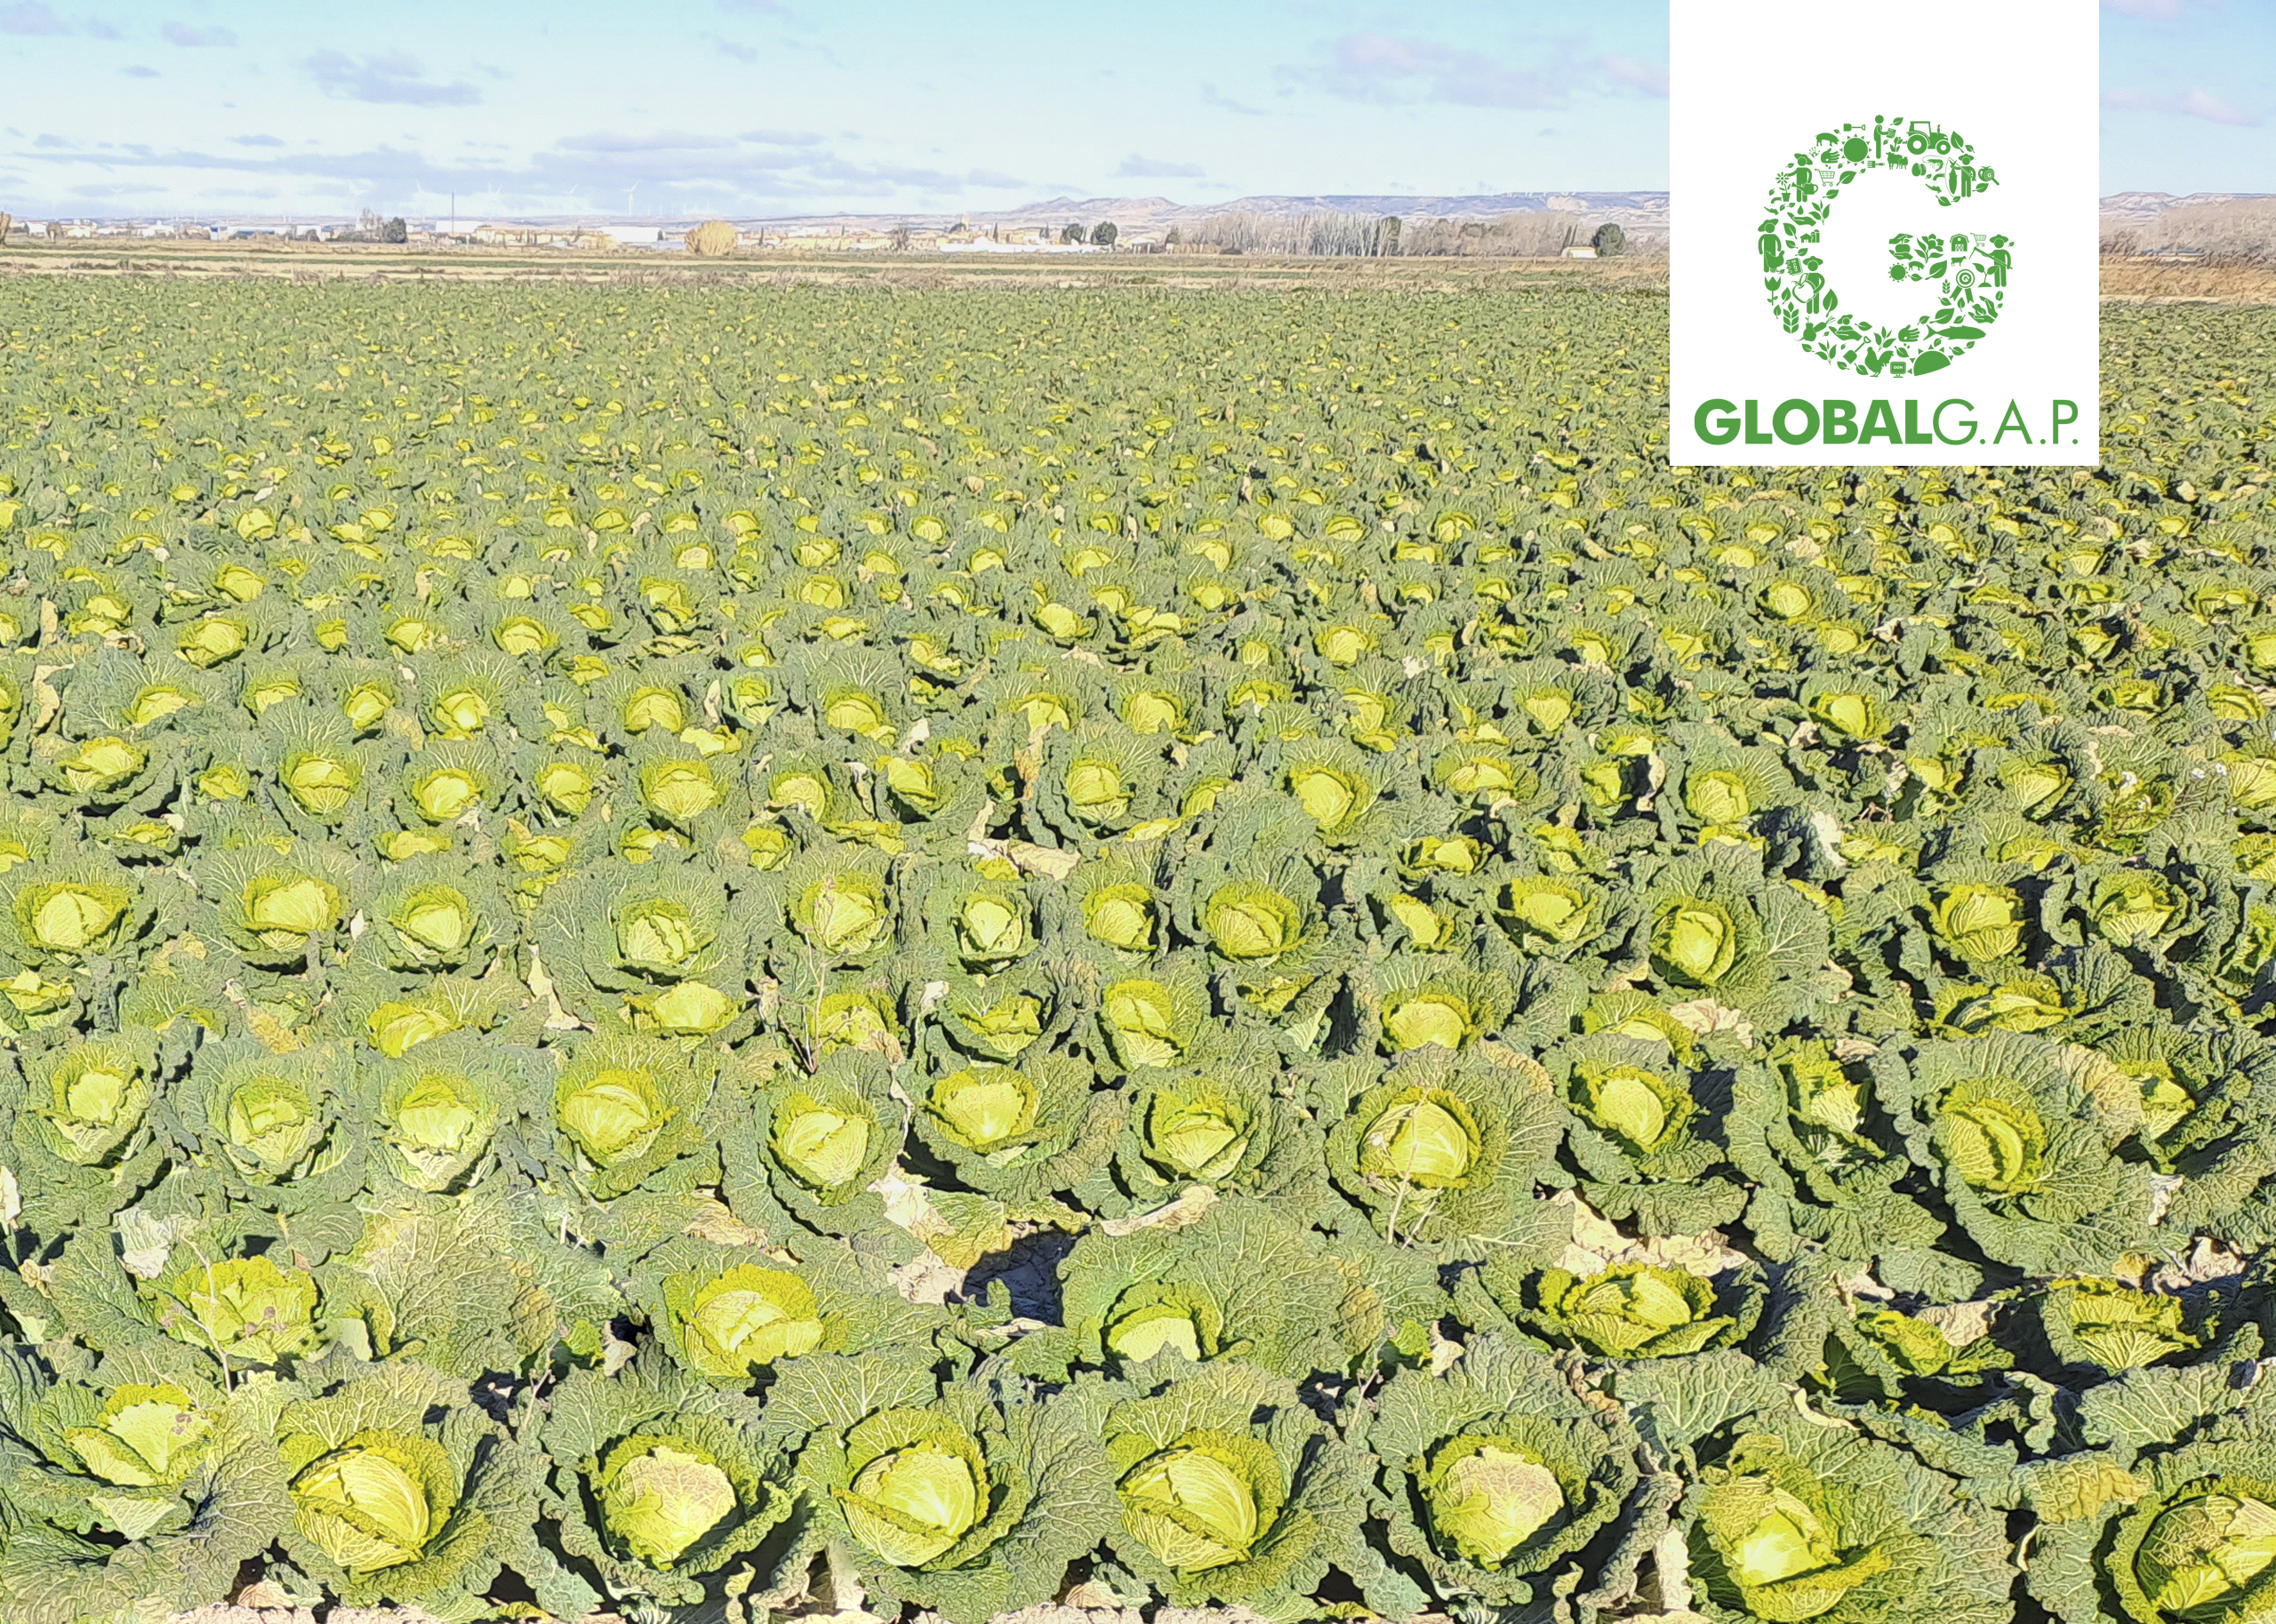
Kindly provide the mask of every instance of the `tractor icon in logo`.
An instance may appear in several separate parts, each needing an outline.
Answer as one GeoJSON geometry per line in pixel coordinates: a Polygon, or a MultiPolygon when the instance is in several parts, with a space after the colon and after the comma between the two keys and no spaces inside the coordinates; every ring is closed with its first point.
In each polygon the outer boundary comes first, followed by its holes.
{"type": "Polygon", "coordinates": [[[1841,308],[1840,295],[1826,276],[1821,248],[1822,229],[1843,188],[1873,168],[1903,171],[1919,179],[1943,208],[1997,187],[1998,175],[1963,138],[1926,121],[1876,116],[1871,125],[1850,124],[1818,135],[1777,174],[1758,239],[1766,292],[1783,327],[1813,354],[1846,370],[1873,375],[1921,375],[1945,369],[1983,339],[2001,313],[2014,260],[2012,242],[2006,236],[1978,233],[1898,235],[1888,240],[1892,281],[1937,284],[1938,303],[1932,315],[1898,328],[1861,320],[1841,308]]]}

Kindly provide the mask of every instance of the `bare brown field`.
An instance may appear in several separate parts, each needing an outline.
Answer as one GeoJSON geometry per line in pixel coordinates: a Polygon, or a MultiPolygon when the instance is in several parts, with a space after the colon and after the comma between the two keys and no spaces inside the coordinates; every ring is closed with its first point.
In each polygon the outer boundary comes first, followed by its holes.
{"type": "Polygon", "coordinates": [[[2226,264],[2175,264],[2109,256],[2102,261],[2102,288],[2104,300],[2128,302],[2203,302],[2249,305],[2276,304],[2276,265],[2226,264]]]}
{"type": "Polygon", "coordinates": [[[859,285],[920,289],[957,287],[1377,289],[1390,286],[1431,292],[1547,284],[1647,289],[1666,285],[1665,260],[1583,260],[1480,257],[1380,260],[1203,254],[1132,255],[1103,260],[860,252],[750,252],[714,260],[650,252],[403,247],[366,244],[213,244],[97,240],[11,245],[0,254],[0,275],[271,278],[293,282],[515,283],[694,286],[859,285]]]}
{"type": "MultiPolygon", "coordinates": [[[[1658,256],[1593,261],[1556,259],[1424,257],[1390,260],[1204,254],[1129,255],[1102,260],[862,252],[747,252],[716,260],[645,252],[247,243],[117,242],[100,240],[12,245],[0,253],[0,276],[272,278],[284,281],[693,286],[864,285],[894,288],[1003,287],[1213,289],[1309,287],[1337,292],[1398,288],[1420,292],[1484,291],[1523,286],[1577,285],[1639,292],[1665,289],[1670,261],[1658,256]]],[[[2118,302],[2276,303],[2276,265],[2163,263],[2113,254],[2101,261],[2102,297],[2118,302]]]]}

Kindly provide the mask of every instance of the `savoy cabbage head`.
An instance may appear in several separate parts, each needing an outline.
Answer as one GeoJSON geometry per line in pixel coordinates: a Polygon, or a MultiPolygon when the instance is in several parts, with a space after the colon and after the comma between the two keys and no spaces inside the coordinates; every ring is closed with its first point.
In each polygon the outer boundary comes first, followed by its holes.
{"type": "Polygon", "coordinates": [[[1994,1263],[2034,1274],[2104,1270],[2146,1234],[2151,1216],[2150,1169],[2120,1158],[2091,1096],[2064,1066],[2063,1052],[2045,1038],[1997,1032],[1966,1042],[1937,1041],[1876,1068],[1886,1095],[1907,1116],[1905,1132],[1915,1162],[1935,1172],[1949,1208],[1975,1246],[1994,1263]]]}
{"type": "Polygon", "coordinates": [[[1645,1434],[1682,1462],[1688,1485],[1675,1515],[1687,1556],[1695,1607],[1713,1619],[2007,1619],[2016,1580],[2005,1524],[1986,1484],[1958,1476],[1908,1443],[1904,1432],[1817,1415],[1794,1404],[1759,1370],[1727,1352],[1703,1360],[1640,1364],[1623,1370],[1615,1388],[1645,1434]]]}
{"type": "Polygon", "coordinates": [[[1094,1544],[1101,1523],[1113,1513],[1113,1486],[1099,1433],[1110,1395],[1095,1384],[1045,1395],[990,1363],[937,1389],[917,1366],[841,1359],[803,1367],[778,1404],[805,1435],[797,1468],[813,1515],[803,1538],[849,1563],[868,1590],[923,1606],[960,1624],[974,1624],[1054,1597],[1070,1562],[1094,1544]]]}
{"type": "Polygon", "coordinates": [[[1304,1608],[1333,1564],[1364,1569],[1364,1558],[1356,1554],[1364,1488],[1355,1457],[1302,1402],[1294,1384],[1234,1360],[1163,1377],[1146,1371],[1108,1410],[1100,1428],[1119,1503],[1102,1530],[1112,1566],[1182,1605],[1232,1604],[1265,1613],[1304,1608]]]}
{"type": "Polygon", "coordinates": [[[1380,1463],[1373,1498],[1395,1561],[1419,1572],[1431,1592],[1450,1605],[1472,1598],[1498,1606],[1523,1605],[1578,1568],[1590,1550],[1607,1544],[1638,1483],[1639,1442],[1621,1413],[1592,1407],[1565,1387],[1550,1360],[1491,1335],[1471,1346],[1453,1369],[1441,1375],[1414,1368],[1398,1372],[1377,1398],[1366,1437],[1380,1463]]]}
{"type": "Polygon", "coordinates": [[[1523,1057],[1458,1056],[1430,1047],[1401,1060],[1374,1086],[1350,1101],[1327,1140],[1329,1172],[1346,1196],[1364,1210],[1371,1225],[1384,1236],[1463,1250],[1490,1246],[1526,1232],[1536,1220],[1535,1184],[1549,1177],[1564,1120],[1542,1068],[1523,1057]]]}
{"type": "Polygon", "coordinates": [[[796,1493],[781,1446],[760,1433],[758,1403],[710,1385],[651,1354],[613,1378],[595,1369],[572,1372],[552,1400],[539,1440],[548,1460],[541,1508],[556,1524],[567,1566],[601,1596],[637,1604],[689,1604],[736,1575],[745,1589],[774,1577],[758,1553],[770,1532],[793,1513],[796,1493]]]}

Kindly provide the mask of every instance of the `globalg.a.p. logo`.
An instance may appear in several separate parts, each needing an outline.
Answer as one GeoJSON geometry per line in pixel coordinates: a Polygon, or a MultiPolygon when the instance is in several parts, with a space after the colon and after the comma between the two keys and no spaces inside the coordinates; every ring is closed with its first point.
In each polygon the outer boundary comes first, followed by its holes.
{"type": "Polygon", "coordinates": [[[1938,307],[1920,319],[1897,327],[1859,319],[1842,308],[1839,295],[1826,276],[1822,249],[1822,229],[1843,188],[1873,168],[1906,172],[1921,180],[1942,207],[1995,188],[1999,178],[1965,140],[1927,121],[1876,116],[1871,124],[1847,124],[1819,135],[1777,175],[1759,240],[1766,291],[1781,324],[1812,353],[1848,371],[1869,374],[1921,375],[1945,369],[1983,338],[2002,312],[2013,258],[2010,238],[1990,234],[1899,235],[1889,239],[1891,281],[1938,284],[1938,307]]]}

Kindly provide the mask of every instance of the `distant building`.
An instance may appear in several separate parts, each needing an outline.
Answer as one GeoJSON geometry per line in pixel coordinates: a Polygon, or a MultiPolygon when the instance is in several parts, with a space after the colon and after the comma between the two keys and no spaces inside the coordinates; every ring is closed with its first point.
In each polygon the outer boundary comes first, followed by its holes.
{"type": "Polygon", "coordinates": [[[636,247],[651,248],[663,246],[665,242],[663,228],[660,226],[607,226],[600,228],[599,235],[619,247],[629,248],[636,247]]]}
{"type": "Polygon", "coordinates": [[[1562,252],[1562,257],[1571,259],[1593,260],[1599,257],[1598,251],[1591,245],[1574,245],[1565,247],[1562,252]]]}

